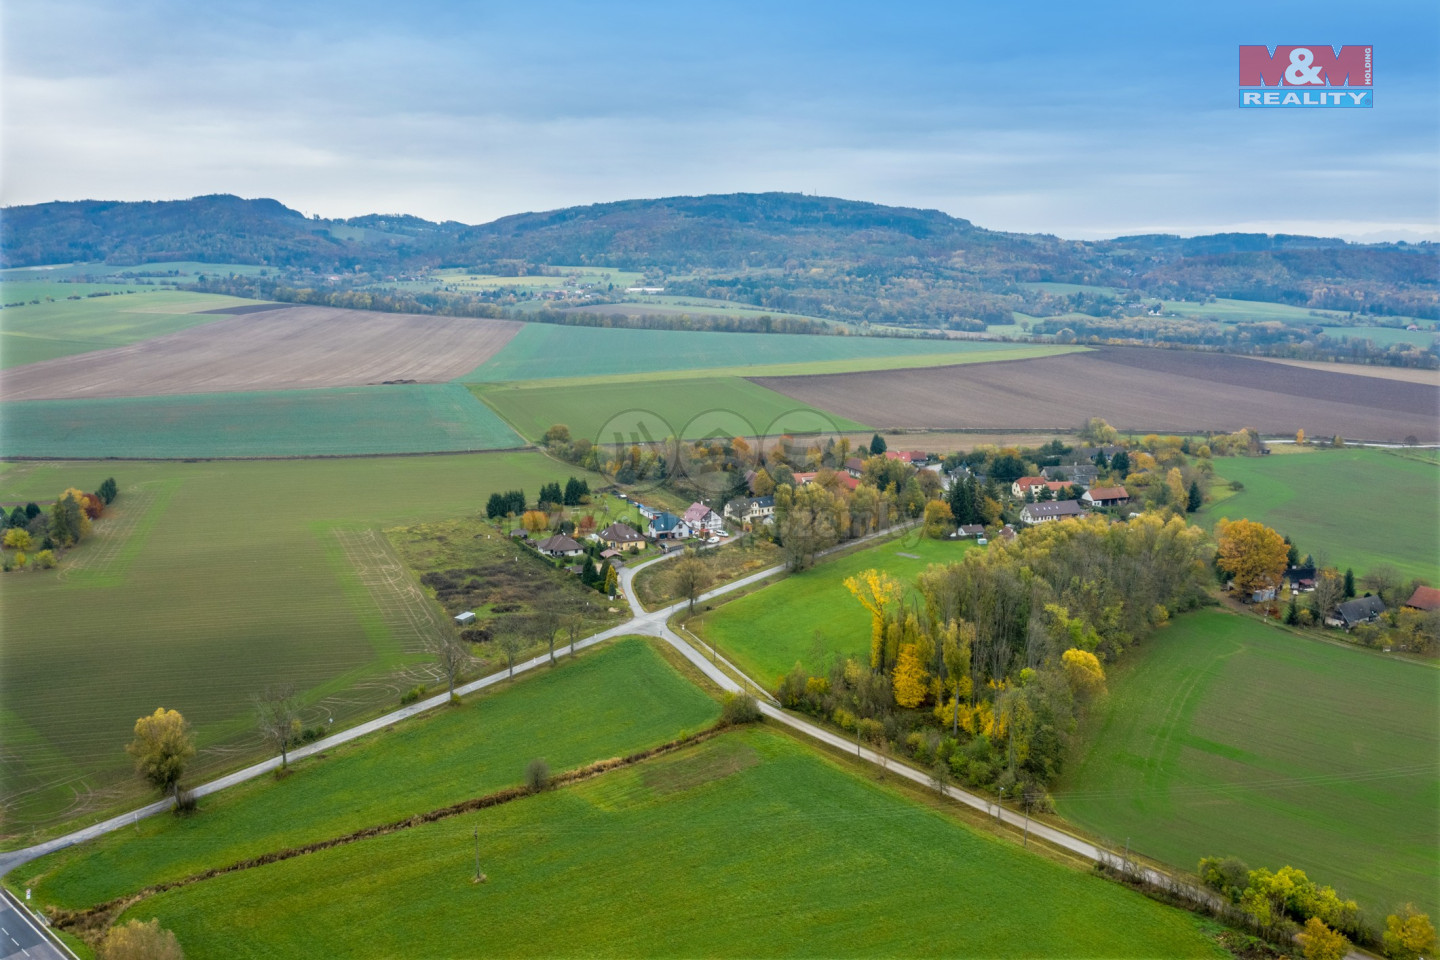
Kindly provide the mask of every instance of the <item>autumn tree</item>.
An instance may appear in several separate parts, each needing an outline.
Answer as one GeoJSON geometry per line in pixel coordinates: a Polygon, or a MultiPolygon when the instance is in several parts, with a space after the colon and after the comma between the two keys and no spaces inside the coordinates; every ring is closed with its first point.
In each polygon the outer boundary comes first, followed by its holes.
{"type": "Polygon", "coordinates": [[[708,589],[714,578],[709,568],[700,558],[693,555],[686,555],[676,562],[671,572],[670,579],[674,594],[689,601],[688,612],[693,615],[694,604],[697,598],[708,589]]]}
{"type": "Polygon", "coordinates": [[[53,541],[61,546],[70,546],[79,541],[90,532],[90,522],[83,508],[84,492],[72,488],[66,490],[56,501],[50,511],[50,534],[53,541]]]}
{"type": "Polygon", "coordinates": [[[751,487],[756,497],[763,497],[773,495],[777,485],[765,467],[761,467],[756,471],[751,483],[751,487]]]}
{"type": "Polygon", "coordinates": [[[183,960],[184,955],[173,932],[161,928],[157,918],[146,922],[133,919],[124,924],[119,924],[110,928],[96,951],[98,960],[183,960]]]}
{"type": "Polygon", "coordinates": [[[1304,445],[1306,441],[1306,435],[1304,429],[1302,428],[1297,430],[1296,435],[1296,441],[1297,445],[1304,445]]]}
{"type": "Polygon", "coordinates": [[[1337,606],[1344,598],[1344,589],[1343,578],[1335,568],[1327,568],[1318,572],[1315,578],[1312,596],[1313,609],[1316,616],[1322,618],[1337,606]]]}
{"type": "Polygon", "coordinates": [[[925,503],[924,512],[924,530],[926,535],[933,538],[941,538],[955,529],[951,507],[943,500],[931,500],[925,503]]]}
{"type": "Polygon", "coordinates": [[[521,518],[521,523],[525,530],[533,534],[541,532],[548,528],[550,522],[548,514],[539,510],[525,511],[521,518]]]}
{"type": "Polygon", "coordinates": [[[1103,668],[1098,659],[1093,653],[1080,649],[1073,648],[1065,650],[1061,658],[1067,682],[1075,693],[1087,697],[1092,697],[1105,691],[1105,676],[1103,668]]]}
{"type": "Polygon", "coordinates": [[[167,792],[178,799],[180,780],[187,762],[195,753],[194,741],[187,720],[177,711],[158,707],[154,714],[137,719],[134,728],[134,738],[126,749],[134,759],[137,773],[163,792],[167,792]]]}
{"type": "Polygon", "coordinates": [[[916,644],[904,644],[900,648],[893,679],[893,690],[896,703],[902,708],[911,709],[918,707],[924,702],[928,688],[928,677],[925,669],[920,660],[916,644]]]}
{"type": "Polygon", "coordinates": [[[1415,960],[1420,957],[1433,955],[1436,947],[1436,931],[1427,915],[1418,911],[1413,904],[1407,903],[1394,913],[1387,917],[1383,940],[1386,954],[1394,960],[1415,960]]]}
{"type": "Polygon", "coordinates": [[[294,684],[290,683],[271,684],[253,698],[257,716],[257,726],[263,738],[282,753],[282,771],[288,767],[288,746],[296,740],[301,730],[300,707],[294,684]]]}
{"type": "Polygon", "coordinates": [[[1296,940],[1301,946],[1303,956],[1308,960],[1342,960],[1349,952],[1350,943],[1344,936],[1328,927],[1320,918],[1313,916],[1306,921],[1303,931],[1296,935],[1296,940]]]}
{"type": "Polygon", "coordinates": [[[835,544],[844,528],[848,526],[848,515],[841,500],[817,484],[807,484],[796,489],[787,485],[778,487],[775,497],[775,528],[789,566],[793,571],[803,569],[813,558],[815,554],[835,544]]]}
{"type": "Polygon", "coordinates": [[[19,527],[13,527],[5,531],[3,542],[5,547],[21,551],[29,551],[32,546],[32,538],[26,529],[19,527]]]}
{"type": "Polygon", "coordinates": [[[903,585],[888,573],[874,569],[869,569],[846,579],[843,584],[872,616],[871,670],[884,670],[885,631],[892,607],[899,602],[903,594],[903,585]]]}
{"type": "Polygon", "coordinates": [[[610,563],[605,564],[604,585],[603,592],[609,596],[615,596],[619,588],[619,576],[617,571],[610,563]]]}
{"type": "Polygon", "coordinates": [[[1219,565],[1230,574],[1239,590],[1246,594],[1277,586],[1286,568],[1288,548],[1280,534],[1262,524],[1243,519],[1235,521],[1222,518],[1215,527],[1219,565]]]}

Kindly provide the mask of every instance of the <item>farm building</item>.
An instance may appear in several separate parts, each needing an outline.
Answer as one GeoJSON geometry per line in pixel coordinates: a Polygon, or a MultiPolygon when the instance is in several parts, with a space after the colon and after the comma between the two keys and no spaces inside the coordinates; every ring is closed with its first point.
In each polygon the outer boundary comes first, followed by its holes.
{"type": "Polygon", "coordinates": [[[1315,588],[1316,569],[1313,564],[1302,566],[1295,566],[1288,568],[1284,575],[1285,580],[1289,583],[1291,590],[1297,592],[1312,592],[1315,588]]]}
{"type": "Polygon", "coordinates": [[[457,626],[462,627],[466,627],[474,624],[476,620],[476,615],[472,612],[466,611],[454,616],[453,619],[457,626]]]}
{"type": "Polygon", "coordinates": [[[1417,586],[1414,592],[1403,606],[1422,611],[1428,611],[1440,609],[1440,589],[1426,586],[1417,586]]]}
{"type": "Polygon", "coordinates": [[[1034,525],[1083,515],[1085,511],[1077,501],[1058,501],[1042,503],[1028,504],[1021,508],[1020,515],[1021,522],[1027,525],[1034,525]]]}
{"type": "Polygon", "coordinates": [[[1324,619],[1327,626],[1342,627],[1347,631],[1362,623],[1373,623],[1385,609],[1385,605],[1378,596],[1367,596],[1350,600],[1338,605],[1332,613],[1324,619]]]}
{"type": "Polygon", "coordinates": [[[1088,504],[1101,507],[1116,506],[1128,502],[1129,498],[1128,491],[1122,486],[1092,488],[1084,493],[1081,499],[1088,504]]]}
{"type": "Polygon", "coordinates": [[[536,550],[544,555],[554,558],[579,556],[584,554],[584,547],[579,543],[570,537],[562,534],[549,537],[536,544],[536,550]]]}

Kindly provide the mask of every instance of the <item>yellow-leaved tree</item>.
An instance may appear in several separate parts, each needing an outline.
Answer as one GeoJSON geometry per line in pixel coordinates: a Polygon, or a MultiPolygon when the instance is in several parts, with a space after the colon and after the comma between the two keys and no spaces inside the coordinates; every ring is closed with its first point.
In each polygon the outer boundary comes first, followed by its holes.
{"type": "Polygon", "coordinates": [[[523,512],[521,520],[522,525],[529,533],[537,533],[549,528],[549,517],[544,511],[532,510],[523,512]]]}
{"type": "Polygon", "coordinates": [[[871,669],[883,669],[885,642],[885,626],[891,607],[899,601],[903,593],[902,584],[887,573],[872,568],[846,579],[843,584],[872,615],[871,669]]]}
{"type": "Polygon", "coordinates": [[[1105,691],[1105,673],[1097,657],[1091,652],[1074,647],[1065,651],[1061,658],[1067,681],[1073,692],[1081,696],[1092,697],[1105,691]]]}
{"type": "Polygon", "coordinates": [[[926,697],[928,686],[928,678],[927,673],[919,658],[915,644],[905,644],[900,649],[894,673],[893,690],[896,703],[903,708],[912,709],[921,705],[926,697]]]}
{"type": "Polygon", "coordinates": [[[1219,565],[1233,577],[1236,586],[1243,594],[1278,586],[1286,568],[1289,547],[1280,534],[1262,524],[1244,519],[1233,521],[1223,518],[1215,526],[1219,565]]]}
{"type": "Polygon", "coordinates": [[[1303,428],[1297,430],[1296,435],[1296,443],[1299,445],[1304,445],[1306,435],[1303,428]]]}
{"type": "Polygon", "coordinates": [[[183,953],[173,932],[160,928],[158,919],[152,919],[148,923],[135,920],[110,928],[96,953],[101,960],[183,960],[183,953]]]}
{"type": "Polygon", "coordinates": [[[1413,904],[1408,903],[1386,918],[1386,928],[1383,937],[1386,954],[1395,960],[1414,960],[1420,956],[1432,956],[1436,946],[1436,931],[1427,914],[1419,912],[1413,904]]]}
{"type": "Polygon", "coordinates": [[[1302,948],[1302,953],[1306,960],[1342,960],[1349,952],[1350,943],[1343,935],[1331,929],[1317,917],[1312,916],[1306,921],[1303,931],[1295,936],[1302,948]]]}
{"type": "Polygon", "coordinates": [[[177,711],[158,707],[153,714],[137,719],[134,729],[134,740],[125,748],[135,759],[136,771],[158,788],[178,796],[180,779],[186,763],[196,752],[188,721],[177,711]]]}

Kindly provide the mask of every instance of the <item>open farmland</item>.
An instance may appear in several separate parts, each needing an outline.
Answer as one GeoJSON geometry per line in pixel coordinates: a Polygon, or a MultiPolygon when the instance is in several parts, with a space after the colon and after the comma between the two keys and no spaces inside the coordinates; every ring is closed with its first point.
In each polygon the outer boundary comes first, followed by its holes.
{"type": "Polygon", "coordinates": [[[1084,751],[1055,793],[1060,813],[1105,839],[1191,871],[1203,855],[1235,855],[1254,867],[1290,864],[1347,895],[1380,918],[1401,901],[1412,900],[1433,915],[1440,909],[1440,829],[1435,816],[1440,790],[1440,670],[1305,638],[1249,618],[1212,610],[1184,615],[1137,649],[1110,680],[1110,696],[1088,729],[1084,751]]]}
{"type": "Polygon", "coordinates": [[[1302,556],[1308,553],[1342,570],[1352,566],[1357,577],[1382,564],[1392,565],[1406,577],[1420,577],[1440,583],[1440,468],[1394,451],[1349,448],[1337,450],[1315,450],[1256,458],[1226,458],[1216,461],[1216,474],[1224,481],[1240,481],[1244,489],[1231,493],[1219,482],[1211,489],[1222,498],[1206,506],[1196,519],[1211,527],[1220,517],[1244,518],[1264,523],[1291,537],[1302,556]],[[1383,496],[1370,495],[1375,490],[1385,491],[1383,496]]]}
{"type": "Polygon", "coordinates": [[[461,709],[434,711],[294,764],[283,782],[265,776],[200,800],[200,816],[192,818],[155,817],[91,843],[61,851],[25,866],[11,881],[34,887],[39,902],[75,909],[212,868],[424,812],[521,783],[526,763],[543,755],[555,773],[651,747],[711,724],[719,713],[718,704],[683,677],[644,639],[627,638],[561,661],[554,668],[520,676],[513,684],[472,696],[461,709]],[[437,770],[454,770],[454,776],[434,776],[437,770]]]}
{"type": "Polygon", "coordinates": [[[822,409],[884,428],[982,428],[1041,429],[1075,427],[1091,416],[1102,417],[1121,430],[1171,432],[1229,431],[1249,426],[1268,434],[1292,434],[1301,427],[1312,436],[1342,435],[1347,438],[1398,441],[1412,435],[1429,442],[1440,440],[1440,389],[1407,382],[1358,377],[1222,354],[1135,348],[1106,348],[1068,356],[931,369],[805,377],[755,378],[755,382],[822,409]]]}
{"type": "Polygon", "coordinates": [[[473,385],[471,389],[526,438],[538,441],[552,424],[567,424],[573,436],[612,444],[618,434],[627,442],[659,441],[670,435],[691,439],[717,435],[734,436],[778,435],[784,433],[835,433],[866,428],[863,423],[834,416],[739,377],[713,377],[682,380],[642,381],[553,386],[542,380],[525,384],[473,385]]]}
{"type": "Polygon", "coordinates": [[[4,455],[13,457],[76,458],[207,458],[290,457],[452,452],[518,448],[525,443],[489,409],[458,384],[408,384],[400,385],[146,397],[37,400],[0,403],[4,455]]]}
{"type": "Polygon", "coordinates": [[[115,475],[122,493],[88,540],[64,557],[58,570],[15,572],[4,577],[5,641],[0,650],[0,741],[8,747],[0,761],[6,833],[18,840],[28,831],[131,803],[146,794],[123,751],[136,718],[162,705],[182,710],[198,734],[197,778],[255,756],[250,695],[272,681],[293,681],[306,693],[306,723],[352,720],[395,702],[401,691],[435,674],[421,650],[441,611],[424,596],[380,531],[385,528],[476,514],[490,493],[521,487],[533,498],[541,484],[581,473],[535,452],[421,457],[189,463],[11,463],[0,474],[0,502],[48,501],[69,485],[93,490],[108,475],[115,475]]]}
{"type": "Polygon", "coordinates": [[[956,363],[1046,355],[1076,349],[1061,347],[1018,347],[1012,344],[936,339],[650,330],[566,326],[536,323],[525,325],[497,354],[460,379],[469,383],[594,377],[623,378],[668,371],[735,371],[756,367],[794,367],[762,373],[819,373],[956,363]]]}
{"type": "Polygon", "coordinates": [[[472,369],[497,352],[521,326],[510,321],[390,314],[319,307],[281,307],[261,312],[248,312],[127,346],[35,363],[9,373],[0,387],[0,400],[121,397],[349,386],[397,381],[446,382],[472,369]]]}
{"type": "Polygon", "coordinates": [[[760,682],[772,685],[798,662],[815,673],[823,670],[832,656],[869,658],[870,616],[843,584],[845,579],[871,567],[889,572],[908,587],[917,575],[932,564],[958,561],[974,541],[940,541],[917,538],[912,534],[820,563],[755,592],[727,602],[689,622],[688,626],[707,643],[716,643],[720,652],[760,682]]]}
{"type": "Polygon", "coordinates": [[[377,955],[426,956],[918,956],[940,952],[961,956],[1223,957],[1196,919],[1095,876],[1035,856],[1015,843],[966,829],[913,794],[899,792],[780,734],[746,729],[571,786],[473,813],[182,887],[135,904],[124,916],[160,918],[192,959],[377,955]],[[485,884],[472,884],[476,830],[485,884]]]}
{"type": "Polygon", "coordinates": [[[41,289],[56,299],[4,309],[0,334],[0,367],[8,369],[42,361],[123,346],[221,320],[210,311],[252,303],[235,297],[173,291],[148,291],[75,300],[66,299],[70,294],[129,288],[106,285],[6,281],[3,288],[6,299],[42,297],[41,289]]]}

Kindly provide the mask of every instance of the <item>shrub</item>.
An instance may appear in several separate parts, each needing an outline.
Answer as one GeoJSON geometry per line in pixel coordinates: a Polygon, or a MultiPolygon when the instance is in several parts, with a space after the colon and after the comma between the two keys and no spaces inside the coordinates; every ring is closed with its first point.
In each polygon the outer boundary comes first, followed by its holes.
{"type": "Polygon", "coordinates": [[[95,953],[100,960],[183,960],[183,953],[173,932],[160,928],[158,918],[145,923],[135,920],[109,929],[95,953]]]}
{"type": "Polygon", "coordinates": [[[723,726],[740,725],[758,722],[763,718],[757,701],[753,696],[743,693],[729,693],[723,697],[720,721],[723,726]]]}
{"type": "Polygon", "coordinates": [[[42,550],[34,556],[33,561],[36,567],[40,569],[53,569],[56,565],[56,559],[53,550],[42,550]]]}
{"type": "Polygon", "coordinates": [[[426,685],[422,683],[417,685],[402,695],[400,701],[402,705],[407,705],[415,703],[425,696],[427,689],[426,685]]]}
{"type": "Polygon", "coordinates": [[[551,773],[547,761],[542,758],[537,758],[530,761],[525,770],[525,783],[528,790],[533,793],[541,792],[549,787],[551,780],[551,773]]]}

